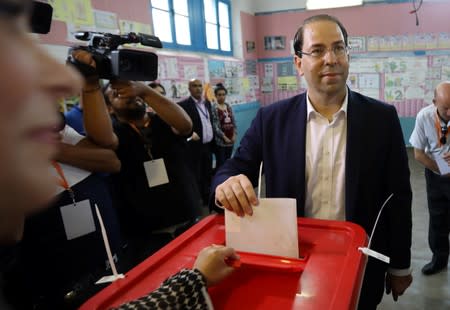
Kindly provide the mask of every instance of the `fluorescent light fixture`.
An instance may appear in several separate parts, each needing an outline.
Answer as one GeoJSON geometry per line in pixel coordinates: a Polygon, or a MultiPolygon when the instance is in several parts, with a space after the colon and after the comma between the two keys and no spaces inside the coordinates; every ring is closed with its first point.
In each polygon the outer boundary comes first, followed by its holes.
{"type": "Polygon", "coordinates": [[[336,8],[340,7],[355,6],[361,5],[363,4],[363,0],[307,0],[306,5],[307,10],[322,9],[336,8]]]}

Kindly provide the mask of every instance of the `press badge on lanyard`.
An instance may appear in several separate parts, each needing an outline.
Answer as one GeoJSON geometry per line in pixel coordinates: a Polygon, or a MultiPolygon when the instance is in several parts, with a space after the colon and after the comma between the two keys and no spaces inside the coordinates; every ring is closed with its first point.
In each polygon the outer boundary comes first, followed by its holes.
{"type": "Polygon", "coordinates": [[[57,162],[53,162],[53,165],[59,175],[59,185],[66,189],[73,200],[71,204],[60,207],[61,214],[66,235],[67,240],[71,240],[88,234],[94,232],[96,229],[89,199],[77,202],[73,191],[70,187],[64,175],[62,168],[57,162]]]}
{"type": "Polygon", "coordinates": [[[164,161],[161,157],[160,159],[152,160],[145,162],[144,163],[144,167],[149,187],[153,187],[169,183],[169,181],[164,161]]]}

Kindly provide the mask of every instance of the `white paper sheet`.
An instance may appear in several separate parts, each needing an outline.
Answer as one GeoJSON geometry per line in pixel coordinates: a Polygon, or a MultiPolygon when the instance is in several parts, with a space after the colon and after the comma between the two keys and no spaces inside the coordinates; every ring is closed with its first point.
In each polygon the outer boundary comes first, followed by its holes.
{"type": "Polygon", "coordinates": [[[448,163],[441,157],[443,156],[439,154],[435,154],[434,157],[440,171],[441,175],[445,175],[450,173],[450,167],[448,163]]]}
{"type": "Polygon", "coordinates": [[[225,210],[226,244],[238,251],[299,258],[298,239],[297,213],[296,208],[296,200],[291,198],[267,198],[263,199],[259,199],[260,205],[253,208],[253,215],[240,218],[235,213],[225,210]]]}

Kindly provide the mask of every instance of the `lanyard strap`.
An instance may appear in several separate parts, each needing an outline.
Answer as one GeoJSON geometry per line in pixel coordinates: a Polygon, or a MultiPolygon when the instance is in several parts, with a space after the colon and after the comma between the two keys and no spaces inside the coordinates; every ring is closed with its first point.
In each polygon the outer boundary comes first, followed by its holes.
{"type": "MultiPolygon", "coordinates": [[[[139,135],[144,146],[151,160],[153,161],[153,156],[152,156],[150,143],[148,143],[142,133],[137,127],[134,123],[129,122],[130,127],[139,135]]],[[[146,122],[144,126],[144,127],[148,127],[149,123],[150,122],[146,122]]]]}
{"type": "Polygon", "coordinates": [[[58,182],[61,187],[62,187],[69,192],[69,194],[75,206],[76,202],[75,199],[75,195],[69,184],[66,179],[62,168],[57,161],[52,161],[52,164],[59,176],[58,182]]]}
{"type": "Polygon", "coordinates": [[[205,107],[205,111],[200,107],[201,103],[196,103],[197,110],[201,112],[203,116],[207,119],[209,119],[208,110],[205,103],[203,103],[204,107],[205,107]]]}
{"type": "Polygon", "coordinates": [[[435,119],[435,129],[436,127],[440,147],[444,145],[441,143],[442,133],[442,128],[447,127],[447,131],[445,135],[446,139],[449,134],[449,131],[446,123],[443,127],[441,124],[441,119],[437,111],[435,119]]]}

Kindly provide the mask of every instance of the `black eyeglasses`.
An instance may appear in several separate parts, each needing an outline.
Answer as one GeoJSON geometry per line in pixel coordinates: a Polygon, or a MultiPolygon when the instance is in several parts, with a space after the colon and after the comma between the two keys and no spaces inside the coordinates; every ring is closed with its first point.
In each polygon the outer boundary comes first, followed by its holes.
{"type": "Polygon", "coordinates": [[[344,45],[337,45],[330,48],[321,47],[317,47],[312,50],[313,51],[307,52],[301,51],[297,51],[298,56],[306,55],[315,58],[322,58],[329,52],[331,52],[338,58],[345,56],[349,54],[349,47],[344,45]]]}
{"type": "Polygon", "coordinates": [[[447,141],[446,134],[447,136],[448,131],[448,127],[446,126],[441,126],[441,132],[440,143],[443,145],[445,145],[447,141]]]}

